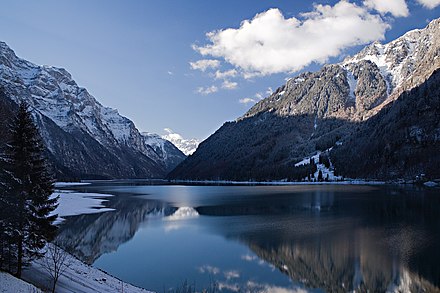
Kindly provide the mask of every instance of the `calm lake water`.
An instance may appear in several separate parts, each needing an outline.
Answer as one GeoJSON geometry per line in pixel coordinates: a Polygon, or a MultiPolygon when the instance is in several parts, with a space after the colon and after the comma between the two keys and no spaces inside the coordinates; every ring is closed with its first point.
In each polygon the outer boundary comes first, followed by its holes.
{"type": "Polygon", "coordinates": [[[83,260],[129,283],[159,292],[167,292],[186,281],[196,286],[199,291],[215,283],[225,292],[346,292],[354,290],[361,292],[414,291],[440,292],[440,190],[410,187],[384,186],[305,185],[291,186],[192,186],[101,183],[74,188],[79,191],[113,194],[107,205],[117,211],[70,217],[61,228],[59,239],[67,249],[83,260]]]}

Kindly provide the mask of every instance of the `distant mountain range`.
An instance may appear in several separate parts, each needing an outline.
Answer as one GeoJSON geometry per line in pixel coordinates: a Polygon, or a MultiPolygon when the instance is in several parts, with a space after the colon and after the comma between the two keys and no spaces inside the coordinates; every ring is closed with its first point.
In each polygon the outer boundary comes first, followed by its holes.
{"type": "Polygon", "coordinates": [[[196,139],[185,139],[179,134],[168,128],[164,129],[167,133],[161,137],[171,142],[178,148],[187,156],[193,154],[196,150],[198,146],[200,143],[200,141],[196,139]]]}
{"type": "Polygon", "coordinates": [[[385,45],[376,42],[368,46],[355,56],[347,58],[342,63],[325,65],[320,71],[303,73],[289,80],[272,94],[252,107],[246,114],[235,121],[226,123],[198,147],[197,151],[170,173],[169,178],[175,179],[248,180],[290,179],[301,180],[313,173],[311,165],[294,167],[296,163],[321,152],[330,158],[330,167],[335,173],[345,177],[381,179],[413,178],[420,174],[433,178],[440,178],[440,99],[439,95],[440,41],[440,18],[433,21],[424,29],[410,31],[401,37],[385,45]]]}
{"type": "Polygon", "coordinates": [[[2,118],[0,122],[0,142],[7,141],[6,124],[16,108],[19,101],[24,100],[29,104],[35,121],[38,125],[47,149],[48,156],[54,167],[58,179],[85,178],[162,178],[186,157],[183,153],[170,142],[155,134],[141,134],[132,121],[118,114],[117,110],[102,106],[86,89],[78,86],[71,76],[65,69],[48,66],[39,66],[16,56],[13,50],[4,42],[0,42],[0,113],[2,118]]]}

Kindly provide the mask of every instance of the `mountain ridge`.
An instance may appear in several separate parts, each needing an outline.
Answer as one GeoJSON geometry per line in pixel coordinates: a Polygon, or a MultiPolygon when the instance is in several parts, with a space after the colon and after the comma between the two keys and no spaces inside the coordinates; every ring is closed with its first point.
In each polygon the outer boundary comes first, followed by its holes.
{"type": "Polygon", "coordinates": [[[376,42],[366,47],[356,55],[346,58],[342,63],[325,65],[317,72],[305,72],[289,80],[268,97],[255,104],[250,110],[233,122],[228,122],[201,144],[195,153],[184,161],[169,174],[170,179],[279,180],[286,179],[303,180],[312,172],[311,167],[293,168],[294,164],[321,151],[326,152],[344,138],[348,137],[364,122],[378,114],[388,105],[393,103],[405,92],[423,84],[440,66],[440,19],[435,19],[424,29],[410,31],[399,38],[383,45],[376,42]]]}
{"type": "Polygon", "coordinates": [[[65,177],[142,178],[163,177],[181,161],[185,158],[184,154],[169,142],[162,141],[158,144],[150,145],[151,140],[141,134],[132,121],[122,116],[114,109],[103,106],[84,88],[78,86],[66,69],[49,66],[40,66],[16,56],[13,50],[4,42],[0,42],[0,86],[4,92],[3,99],[11,99],[16,105],[21,100],[26,100],[33,112],[34,119],[37,123],[44,141],[57,171],[58,176],[65,177]],[[69,153],[68,158],[64,153],[69,153]]]}

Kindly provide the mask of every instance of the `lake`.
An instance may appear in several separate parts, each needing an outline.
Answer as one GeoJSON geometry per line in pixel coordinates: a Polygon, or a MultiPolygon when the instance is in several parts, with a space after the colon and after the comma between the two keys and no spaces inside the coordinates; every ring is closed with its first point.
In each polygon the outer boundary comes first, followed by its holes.
{"type": "Polygon", "coordinates": [[[324,185],[264,186],[208,186],[152,185],[135,182],[101,182],[67,189],[82,192],[113,194],[106,205],[116,211],[69,217],[61,227],[58,239],[66,249],[84,261],[132,284],[159,292],[174,290],[186,282],[194,286],[200,291],[216,284],[221,292],[346,292],[351,291],[390,292],[416,292],[422,290],[440,293],[440,190],[408,186],[324,185]]]}

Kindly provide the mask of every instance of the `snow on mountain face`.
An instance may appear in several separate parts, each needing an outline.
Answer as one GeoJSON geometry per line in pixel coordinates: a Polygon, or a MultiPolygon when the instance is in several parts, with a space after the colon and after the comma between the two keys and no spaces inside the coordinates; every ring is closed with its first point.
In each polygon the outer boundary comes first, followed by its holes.
{"type": "Polygon", "coordinates": [[[144,131],[142,134],[145,144],[151,147],[158,156],[163,159],[166,166],[167,171],[170,171],[180,163],[185,157],[184,153],[170,141],[163,138],[156,134],[149,133],[144,131]]]}
{"type": "Polygon", "coordinates": [[[200,141],[196,139],[184,139],[181,135],[176,133],[172,130],[168,128],[165,128],[167,129],[163,129],[168,133],[162,136],[162,138],[171,142],[180,150],[186,155],[188,156],[194,153],[200,143],[200,141]]]}
{"type": "MultiPolygon", "coordinates": [[[[407,80],[412,78],[417,73],[424,73],[424,79],[430,76],[434,70],[440,66],[440,60],[438,57],[440,54],[440,19],[435,19],[426,28],[413,30],[408,32],[401,37],[387,44],[382,44],[376,42],[368,46],[355,56],[347,58],[342,64],[344,67],[350,64],[359,62],[363,60],[367,60],[372,62],[379,68],[382,75],[387,82],[388,93],[391,94],[404,85],[407,80]]],[[[407,90],[414,85],[410,84],[401,90],[407,90]]]]}
{"type": "MultiPolygon", "coordinates": [[[[47,66],[39,66],[18,57],[4,42],[0,42],[0,84],[7,93],[10,98],[17,102],[21,99],[25,99],[32,108],[36,110],[36,115],[43,115],[51,120],[64,131],[71,134],[80,132],[86,134],[108,149],[117,148],[121,149],[127,147],[144,155],[159,165],[166,166],[167,169],[176,162],[184,159],[184,155],[171,145],[166,148],[162,148],[159,153],[156,149],[156,145],[150,145],[150,140],[141,135],[131,120],[120,115],[117,110],[103,106],[85,89],[78,86],[71,76],[65,69],[47,66]],[[166,162],[170,156],[174,163],[166,162]],[[171,155],[167,154],[167,151],[175,152],[171,155]]],[[[50,151],[54,148],[51,137],[44,137],[45,129],[42,129],[43,137],[50,151]]],[[[109,151],[119,157],[114,150],[109,151]]]]}
{"type": "Polygon", "coordinates": [[[263,112],[270,112],[284,117],[304,114],[327,118],[332,117],[357,121],[366,119],[379,111],[382,107],[395,99],[404,91],[409,90],[424,82],[440,65],[440,18],[433,21],[424,29],[410,31],[401,37],[387,44],[374,43],[364,48],[360,53],[345,59],[342,63],[326,65],[320,70],[316,72],[306,72],[290,79],[270,96],[254,105],[241,119],[251,117],[263,112]]]}
{"type": "MultiPolygon", "coordinates": [[[[318,151],[323,151],[348,138],[353,138],[352,147],[357,145],[358,138],[350,136],[357,126],[367,122],[384,108],[397,100],[403,92],[423,85],[440,66],[440,18],[431,22],[426,28],[409,32],[396,40],[384,45],[377,43],[372,44],[356,55],[338,64],[329,64],[314,72],[305,72],[291,78],[268,97],[258,102],[246,113],[234,121],[226,123],[199,146],[196,152],[176,168],[168,177],[172,179],[255,180],[297,178],[305,174],[300,170],[293,170],[291,166],[306,157],[310,157],[318,151]]],[[[370,131],[377,130],[371,125],[370,131]]],[[[422,121],[428,120],[424,116],[422,121]]]]}
{"type": "MultiPolygon", "coordinates": [[[[19,94],[29,94],[31,98],[27,101],[42,114],[48,117],[64,130],[69,131],[77,127],[96,138],[101,144],[116,143],[123,143],[128,142],[133,135],[132,131],[134,127],[133,123],[128,119],[119,115],[117,111],[113,109],[104,107],[92,96],[84,88],[80,88],[65,69],[46,66],[39,66],[25,60],[18,58],[10,48],[4,43],[0,43],[1,55],[0,76],[2,84],[8,89],[12,86],[17,88],[15,91],[19,94]]],[[[21,95],[13,96],[17,101],[21,95]]]]}

